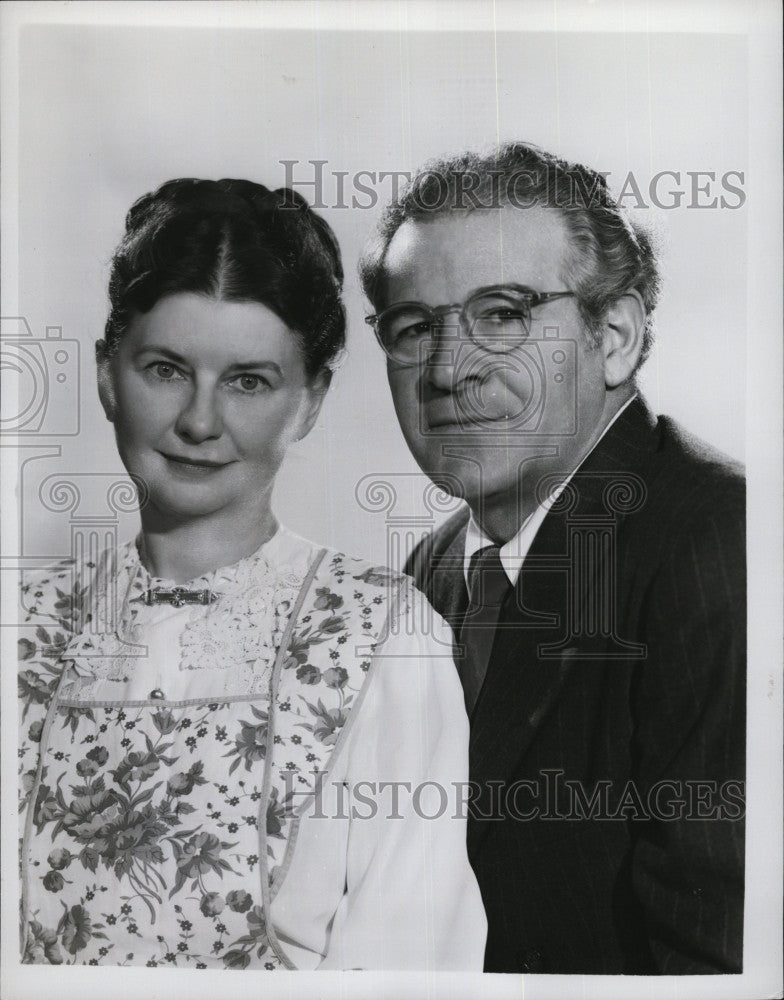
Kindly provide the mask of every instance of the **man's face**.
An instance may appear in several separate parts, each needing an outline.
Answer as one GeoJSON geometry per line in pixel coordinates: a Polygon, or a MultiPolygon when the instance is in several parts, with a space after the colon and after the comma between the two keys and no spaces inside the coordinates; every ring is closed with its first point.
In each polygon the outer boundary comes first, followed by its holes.
{"type": "MultiPolygon", "coordinates": [[[[527,340],[505,353],[491,353],[475,345],[459,326],[456,310],[421,344],[419,363],[408,366],[389,360],[388,375],[397,414],[408,445],[422,470],[449,492],[464,496],[476,513],[483,503],[517,504],[525,514],[543,498],[535,492],[543,477],[570,475],[592,445],[602,427],[606,393],[603,349],[589,346],[575,298],[562,298],[533,308],[527,340]]],[[[432,308],[461,303],[480,287],[514,284],[540,293],[570,290],[565,266],[568,234],[558,212],[544,208],[519,209],[506,206],[500,210],[450,214],[425,221],[406,221],[394,236],[386,253],[380,310],[402,301],[419,301],[432,308]]]]}

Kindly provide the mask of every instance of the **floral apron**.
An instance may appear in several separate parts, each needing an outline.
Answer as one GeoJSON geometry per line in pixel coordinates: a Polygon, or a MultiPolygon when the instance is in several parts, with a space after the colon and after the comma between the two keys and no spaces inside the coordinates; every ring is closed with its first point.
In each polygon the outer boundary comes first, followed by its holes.
{"type": "Polygon", "coordinates": [[[340,554],[320,550],[284,618],[271,676],[264,690],[250,693],[244,681],[236,692],[172,702],[158,689],[142,700],[107,699],[105,683],[96,699],[93,681],[75,670],[74,650],[85,643],[76,620],[87,605],[101,568],[91,567],[85,584],[66,563],[22,588],[29,619],[55,621],[54,629],[34,624],[20,637],[22,718],[20,753],[22,848],[22,960],[29,963],[138,965],[201,968],[293,968],[269,921],[269,907],[283,881],[295,844],[299,816],[310,807],[346,736],[364,692],[373,652],[385,629],[392,595],[401,579],[340,554]]]}

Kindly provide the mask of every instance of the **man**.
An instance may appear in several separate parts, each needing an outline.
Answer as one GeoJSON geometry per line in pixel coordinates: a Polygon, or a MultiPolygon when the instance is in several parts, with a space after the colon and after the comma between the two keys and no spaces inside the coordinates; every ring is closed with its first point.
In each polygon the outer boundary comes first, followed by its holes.
{"type": "Polygon", "coordinates": [[[649,351],[660,276],[651,240],[614,202],[601,175],[518,142],[485,157],[468,155],[427,166],[385,212],[377,243],[362,261],[362,281],[376,313],[369,318],[388,357],[389,380],[403,435],[425,474],[468,505],[415,549],[407,568],[456,632],[455,654],[471,719],[469,851],[490,921],[485,966],[488,972],[715,974],[742,970],[745,730],[745,497],[741,469],[664,417],[654,417],[637,390],[634,375],[649,351]]]}

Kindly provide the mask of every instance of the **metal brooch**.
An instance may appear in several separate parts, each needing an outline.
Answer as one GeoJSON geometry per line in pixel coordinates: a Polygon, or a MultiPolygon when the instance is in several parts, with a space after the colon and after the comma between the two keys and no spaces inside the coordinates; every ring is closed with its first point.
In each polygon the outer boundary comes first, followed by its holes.
{"type": "Polygon", "coordinates": [[[145,604],[149,606],[156,604],[169,604],[177,608],[181,607],[186,604],[195,604],[208,605],[218,598],[209,589],[197,590],[190,590],[180,587],[168,589],[158,587],[146,591],[144,596],[145,604]]]}

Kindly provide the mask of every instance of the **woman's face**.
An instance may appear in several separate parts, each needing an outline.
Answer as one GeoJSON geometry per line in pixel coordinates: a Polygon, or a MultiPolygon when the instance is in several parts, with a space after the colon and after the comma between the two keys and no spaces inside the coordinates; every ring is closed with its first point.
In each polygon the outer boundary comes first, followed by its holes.
{"type": "Polygon", "coordinates": [[[148,504],[169,522],[220,514],[251,517],[267,510],[274,478],[290,443],[307,435],[318,415],[326,386],[326,378],[308,378],[298,340],[281,319],[267,307],[255,302],[225,302],[190,293],[177,293],[162,298],[149,312],[137,316],[130,324],[115,355],[98,358],[99,395],[108,419],[113,423],[120,455],[128,472],[142,479],[149,493],[148,504]]]}

